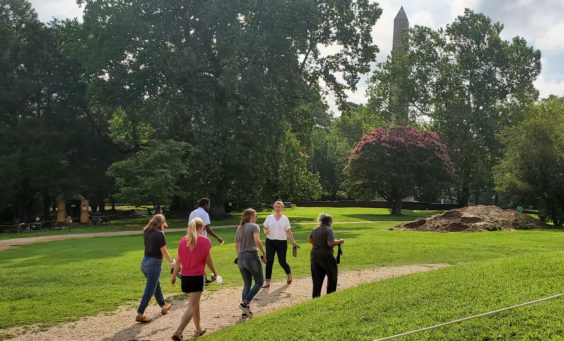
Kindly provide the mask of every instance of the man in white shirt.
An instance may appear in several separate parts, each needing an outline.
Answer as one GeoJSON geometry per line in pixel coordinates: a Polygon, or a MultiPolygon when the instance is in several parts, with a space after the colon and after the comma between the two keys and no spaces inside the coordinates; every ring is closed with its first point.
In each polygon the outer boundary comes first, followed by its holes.
{"type": "Polygon", "coordinates": [[[212,236],[217,239],[220,244],[224,244],[224,240],[215,233],[211,227],[211,221],[208,212],[210,208],[210,200],[207,198],[203,198],[198,201],[199,207],[191,212],[189,216],[189,223],[193,219],[197,217],[204,221],[205,228],[202,233],[202,235],[207,237],[208,233],[212,236]]]}
{"type": "MultiPolygon", "coordinates": [[[[203,198],[198,201],[198,208],[194,210],[190,213],[188,222],[197,217],[203,220],[205,227],[203,231],[202,230],[202,235],[208,237],[208,233],[218,240],[220,245],[224,244],[224,240],[215,233],[211,227],[211,221],[208,213],[211,203],[209,198],[203,198]]],[[[205,276],[205,281],[206,285],[210,283],[214,280],[213,275],[211,280],[205,276]]]]}

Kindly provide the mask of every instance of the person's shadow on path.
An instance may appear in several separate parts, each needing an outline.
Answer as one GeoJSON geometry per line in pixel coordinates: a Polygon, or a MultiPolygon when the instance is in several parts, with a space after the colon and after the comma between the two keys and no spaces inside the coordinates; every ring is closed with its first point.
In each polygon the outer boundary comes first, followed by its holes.
{"type": "MultiPolygon", "coordinates": [[[[140,323],[136,322],[132,319],[133,325],[127,328],[123,329],[112,336],[107,338],[102,339],[102,341],[115,341],[120,340],[133,341],[137,341],[152,340],[151,337],[158,333],[162,332],[166,330],[170,330],[170,328],[166,327],[158,329],[152,329],[151,332],[143,337],[139,338],[138,337],[146,323],[140,323]]],[[[160,314],[150,320],[149,324],[158,323],[157,321],[167,315],[160,315],[160,314]]],[[[176,309],[182,309],[182,304],[174,304],[175,300],[174,300],[171,310],[176,309]]],[[[173,332],[171,331],[171,337],[173,332]]]]}
{"type": "MultiPolygon", "coordinates": [[[[257,306],[262,307],[267,305],[272,302],[274,302],[280,299],[281,294],[285,292],[285,291],[289,286],[290,285],[286,284],[281,287],[271,292],[270,293],[270,288],[265,288],[261,290],[260,294],[254,299],[258,301],[258,302],[257,306]]],[[[290,294],[286,293],[286,297],[290,296],[290,294]]]]}

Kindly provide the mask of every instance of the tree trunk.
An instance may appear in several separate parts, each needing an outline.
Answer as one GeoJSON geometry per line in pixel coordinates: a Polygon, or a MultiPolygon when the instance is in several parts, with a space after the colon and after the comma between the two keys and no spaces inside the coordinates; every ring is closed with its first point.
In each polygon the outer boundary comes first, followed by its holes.
{"type": "Polygon", "coordinates": [[[391,215],[395,215],[397,216],[401,215],[402,200],[400,199],[396,199],[392,202],[390,203],[392,204],[391,211],[391,215]]]}
{"type": "Polygon", "coordinates": [[[42,204],[43,218],[44,221],[49,221],[50,219],[51,199],[49,195],[47,194],[43,194],[43,200],[42,204]]]}
{"type": "Polygon", "coordinates": [[[461,207],[464,207],[468,206],[470,194],[470,189],[464,186],[459,193],[458,198],[458,202],[461,207]]]}
{"type": "Polygon", "coordinates": [[[475,205],[478,205],[479,203],[479,199],[480,191],[478,190],[476,190],[475,197],[475,205]]]}
{"type": "Polygon", "coordinates": [[[497,191],[496,190],[494,197],[494,205],[496,205],[497,207],[498,203],[498,196],[499,196],[497,191]]]}

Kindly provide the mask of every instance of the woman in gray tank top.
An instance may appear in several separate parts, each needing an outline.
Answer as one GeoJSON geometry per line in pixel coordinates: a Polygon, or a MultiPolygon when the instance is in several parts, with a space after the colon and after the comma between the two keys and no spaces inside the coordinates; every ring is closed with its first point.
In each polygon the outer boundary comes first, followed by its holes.
{"type": "Polygon", "coordinates": [[[263,284],[263,272],[261,260],[265,261],[264,257],[265,251],[262,243],[260,239],[260,230],[256,222],[257,215],[255,210],[249,208],[244,211],[241,221],[237,229],[235,237],[235,246],[237,257],[237,264],[240,270],[244,283],[242,294],[242,301],[239,307],[242,311],[243,318],[251,318],[253,315],[250,309],[250,303],[261,288],[263,284]],[[258,254],[259,249],[261,252],[260,261],[258,254]],[[251,287],[254,278],[255,284],[251,287]]]}

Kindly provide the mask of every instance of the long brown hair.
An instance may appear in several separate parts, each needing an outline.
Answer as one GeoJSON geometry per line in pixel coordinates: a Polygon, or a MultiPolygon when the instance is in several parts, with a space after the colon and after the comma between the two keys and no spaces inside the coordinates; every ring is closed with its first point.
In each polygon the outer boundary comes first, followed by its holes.
{"type": "Polygon", "coordinates": [[[162,231],[163,224],[167,221],[164,215],[160,214],[155,214],[150,220],[144,227],[143,230],[144,231],[155,229],[162,231]]]}
{"type": "Polygon", "coordinates": [[[196,247],[198,238],[198,230],[197,232],[198,227],[203,227],[204,223],[202,219],[198,217],[192,219],[189,223],[186,234],[187,242],[187,247],[192,250],[196,247]]]}
{"type": "Polygon", "coordinates": [[[256,215],[256,211],[254,209],[250,208],[244,210],[241,221],[238,228],[242,228],[245,224],[250,222],[251,218],[256,215]]]}

